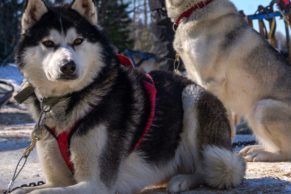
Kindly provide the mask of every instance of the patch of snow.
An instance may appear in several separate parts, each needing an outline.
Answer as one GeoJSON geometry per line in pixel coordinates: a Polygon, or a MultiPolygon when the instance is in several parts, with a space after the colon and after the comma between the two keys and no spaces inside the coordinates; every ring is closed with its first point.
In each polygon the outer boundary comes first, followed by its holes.
{"type": "Polygon", "coordinates": [[[249,142],[256,141],[256,139],[254,135],[236,135],[234,138],[234,142],[249,142]]]}
{"type": "Polygon", "coordinates": [[[16,89],[18,89],[21,84],[22,83],[24,78],[23,77],[21,73],[18,69],[16,65],[14,64],[10,64],[6,66],[1,66],[0,69],[0,79],[3,80],[7,81],[12,84],[13,84],[16,89]]]}
{"type": "Polygon", "coordinates": [[[0,131],[0,151],[14,150],[18,149],[23,148],[29,145],[30,141],[31,132],[34,125],[35,124],[24,124],[20,125],[14,125],[6,127],[3,127],[0,131]]]}
{"type": "Polygon", "coordinates": [[[7,140],[9,139],[4,139],[0,138],[0,152],[10,150],[16,150],[18,149],[27,147],[30,143],[30,138],[21,138],[13,139],[7,140]]]}
{"type": "Polygon", "coordinates": [[[0,138],[0,144],[4,143],[8,141],[8,139],[4,138],[0,138]]]}
{"type": "Polygon", "coordinates": [[[287,192],[290,192],[291,194],[291,185],[288,186],[288,184],[285,188],[286,193],[287,192]]]}
{"type": "MultiPolygon", "coordinates": [[[[0,162],[0,193],[1,193],[5,190],[6,190],[8,184],[11,179],[12,175],[17,163],[21,156],[23,150],[21,149],[22,150],[17,150],[0,152],[1,159],[0,162]]],[[[19,186],[23,184],[27,184],[33,182],[44,180],[42,174],[38,160],[36,154],[36,150],[33,150],[33,151],[29,157],[27,163],[20,174],[15,183],[15,187],[19,186]]]]}

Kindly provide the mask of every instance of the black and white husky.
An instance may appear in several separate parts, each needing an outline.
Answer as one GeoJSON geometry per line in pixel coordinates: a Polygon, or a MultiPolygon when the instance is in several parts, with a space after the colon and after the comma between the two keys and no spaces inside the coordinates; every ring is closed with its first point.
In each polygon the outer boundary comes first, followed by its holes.
{"type": "Polygon", "coordinates": [[[110,43],[96,24],[98,20],[93,0],[76,0],[68,7],[48,7],[42,0],[28,0],[22,19],[22,34],[16,57],[20,68],[26,78],[35,89],[34,95],[27,100],[36,119],[39,117],[41,99],[60,98],[46,115],[45,124],[42,137],[37,144],[38,153],[45,176],[46,184],[42,186],[14,191],[17,193],[42,193],[52,194],[56,193],[79,194],[109,194],[113,193],[128,194],[137,192],[149,185],[168,181],[168,192],[181,192],[202,184],[217,188],[228,188],[240,184],[244,176],[245,166],[243,160],[231,151],[231,137],[230,127],[223,107],[219,100],[189,80],[169,73],[161,72],[153,72],[147,75],[138,72],[130,68],[120,65],[110,43]]]}

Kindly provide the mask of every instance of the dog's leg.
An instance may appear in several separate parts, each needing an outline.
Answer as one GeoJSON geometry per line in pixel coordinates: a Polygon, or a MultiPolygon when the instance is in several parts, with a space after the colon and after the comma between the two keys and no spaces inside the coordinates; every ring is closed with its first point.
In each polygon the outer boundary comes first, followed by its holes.
{"type": "Polygon", "coordinates": [[[56,184],[48,183],[46,183],[46,184],[34,187],[30,187],[20,188],[12,192],[11,194],[23,194],[30,193],[35,190],[39,190],[44,189],[55,187],[57,186],[56,184]]]}
{"type": "Polygon", "coordinates": [[[204,183],[204,181],[202,177],[202,174],[198,173],[194,173],[196,174],[184,175],[178,175],[173,177],[169,182],[167,186],[167,191],[171,193],[177,193],[189,190],[193,188],[195,188],[204,183]]]}
{"type": "Polygon", "coordinates": [[[185,151],[180,151],[183,155],[181,156],[183,161],[182,167],[188,174],[180,174],[172,177],[168,183],[167,188],[168,192],[173,193],[177,193],[189,190],[198,186],[203,182],[201,178],[203,175],[194,169],[200,169],[199,166],[201,166],[199,154],[198,154],[196,142],[198,122],[197,119],[197,93],[201,92],[200,88],[194,85],[188,85],[184,90],[182,94],[182,98],[184,114],[183,128],[184,128],[182,136],[183,142],[185,142],[185,147],[190,146],[189,153],[190,154],[186,154],[185,151]]]}
{"type": "Polygon", "coordinates": [[[255,146],[257,145],[253,146],[248,146],[241,151],[240,154],[243,155],[246,161],[254,162],[265,161],[275,161],[280,160],[280,158],[284,159],[281,155],[280,157],[280,152],[274,152],[266,151],[266,148],[262,145],[255,146]]]}
{"type": "Polygon", "coordinates": [[[84,182],[80,182],[77,184],[67,187],[48,188],[46,189],[35,190],[29,193],[30,194],[79,194],[83,193],[90,194],[97,194],[95,193],[102,194],[107,194],[111,193],[106,189],[106,187],[96,183],[97,182],[85,181],[84,182]]]}
{"type": "MultiPolygon", "coordinates": [[[[100,164],[102,154],[105,149],[105,146],[107,142],[107,138],[106,127],[101,125],[95,128],[90,130],[87,134],[80,136],[76,135],[75,137],[71,139],[71,144],[70,148],[71,154],[71,159],[74,165],[74,176],[75,184],[69,185],[54,185],[50,188],[38,188],[29,193],[34,194],[78,194],[82,193],[91,194],[109,194],[113,192],[114,188],[112,188],[114,185],[114,177],[108,181],[112,180],[112,184],[104,182],[101,171],[101,167],[105,165],[100,164]]],[[[111,169],[108,169],[109,172],[111,169]]],[[[63,167],[66,168],[66,166],[63,167]]]]}
{"type": "Polygon", "coordinates": [[[28,193],[34,190],[64,186],[68,186],[76,183],[73,178],[72,174],[65,164],[60,154],[58,154],[59,150],[58,146],[55,139],[51,136],[49,132],[45,132],[42,139],[37,143],[37,151],[38,155],[42,168],[43,172],[45,176],[45,184],[40,186],[23,188],[20,188],[14,191],[13,194],[19,194],[28,193]]]}
{"type": "Polygon", "coordinates": [[[264,161],[272,162],[275,161],[285,161],[291,159],[291,149],[290,151],[291,143],[290,141],[291,137],[291,108],[288,104],[281,101],[270,99],[266,99],[258,102],[252,114],[248,118],[249,123],[259,141],[264,145],[262,146],[249,146],[243,149],[240,153],[247,161],[259,162],[264,161]]]}

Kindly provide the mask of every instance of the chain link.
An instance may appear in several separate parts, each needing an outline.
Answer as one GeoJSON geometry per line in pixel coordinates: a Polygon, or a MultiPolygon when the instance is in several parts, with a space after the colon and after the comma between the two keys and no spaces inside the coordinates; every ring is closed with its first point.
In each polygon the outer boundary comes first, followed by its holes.
{"type": "Polygon", "coordinates": [[[45,122],[46,117],[47,113],[51,110],[51,107],[43,104],[42,102],[41,104],[41,112],[38,120],[31,134],[31,142],[29,146],[25,149],[22,155],[17,164],[15,169],[11,180],[8,185],[7,190],[8,193],[11,192],[12,187],[13,187],[16,180],[19,175],[23,169],[26,163],[29,156],[34,149],[36,145],[37,141],[38,141],[41,139],[45,122]],[[23,164],[22,162],[23,160],[23,164]]]}

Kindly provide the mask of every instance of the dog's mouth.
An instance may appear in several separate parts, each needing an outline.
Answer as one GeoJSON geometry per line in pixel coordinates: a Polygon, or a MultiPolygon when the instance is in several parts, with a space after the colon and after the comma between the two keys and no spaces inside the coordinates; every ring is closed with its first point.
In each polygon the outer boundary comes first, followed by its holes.
{"type": "Polygon", "coordinates": [[[52,73],[48,72],[46,75],[47,79],[53,82],[58,81],[73,81],[78,79],[80,77],[76,74],[68,74],[70,75],[62,74],[54,75],[54,77],[52,73]]]}
{"type": "Polygon", "coordinates": [[[78,77],[75,73],[74,75],[61,75],[56,79],[59,81],[72,81],[78,79],[78,77]]]}

